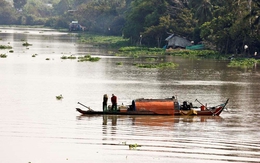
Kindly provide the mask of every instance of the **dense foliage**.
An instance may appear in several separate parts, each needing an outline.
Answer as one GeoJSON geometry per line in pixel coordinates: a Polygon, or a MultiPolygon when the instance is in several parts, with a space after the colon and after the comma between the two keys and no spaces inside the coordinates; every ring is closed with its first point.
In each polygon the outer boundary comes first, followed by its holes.
{"type": "Polygon", "coordinates": [[[57,28],[68,28],[68,24],[73,20],[77,20],[87,31],[109,35],[122,36],[130,40],[133,45],[143,45],[153,47],[162,47],[165,43],[164,39],[172,33],[184,37],[197,43],[202,42],[210,49],[217,50],[221,53],[227,54],[232,53],[238,55],[248,56],[260,51],[260,0],[108,0],[15,0],[11,3],[5,0],[0,0],[0,24],[44,25],[57,28]]]}

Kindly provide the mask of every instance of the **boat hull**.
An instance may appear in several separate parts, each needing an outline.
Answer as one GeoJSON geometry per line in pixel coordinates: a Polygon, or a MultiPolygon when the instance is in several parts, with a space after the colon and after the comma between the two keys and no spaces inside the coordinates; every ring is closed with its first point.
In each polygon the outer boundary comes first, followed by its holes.
{"type": "Polygon", "coordinates": [[[191,116],[219,116],[222,111],[223,111],[224,107],[220,107],[213,110],[208,110],[200,111],[192,110],[186,111],[182,110],[174,111],[174,113],[172,114],[159,114],[154,112],[148,111],[128,111],[124,112],[116,111],[110,111],[102,112],[104,111],[83,110],[79,108],[76,108],[76,110],[80,113],[84,115],[89,115],[93,114],[100,115],[159,115],[176,116],[184,116],[182,115],[191,116]]]}
{"type": "MultiPolygon", "coordinates": [[[[203,105],[203,109],[199,110],[192,109],[186,110],[178,110],[172,109],[172,111],[168,112],[170,111],[157,112],[153,110],[131,110],[127,110],[121,111],[123,110],[113,111],[95,111],[91,109],[87,108],[90,110],[83,110],[79,108],[76,108],[77,111],[83,115],[157,115],[176,116],[219,116],[224,109],[227,104],[229,100],[229,99],[223,104],[219,105],[215,107],[208,108],[204,106],[203,105]]],[[[169,110],[169,109],[170,108],[166,109],[169,110]]]]}
{"type": "Polygon", "coordinates": [[[76,108],[76,110],[80,113],[84,115],[89,115],[93,114],[100,115],[171,115],[169,114],[157,114],[153,112],[149,111],[128,111],[124,112],[116,111],[105,111],[107,112],[100,111],[86,110],[88,111],[84,110],[80,109],[81,108],[76,108]]]}

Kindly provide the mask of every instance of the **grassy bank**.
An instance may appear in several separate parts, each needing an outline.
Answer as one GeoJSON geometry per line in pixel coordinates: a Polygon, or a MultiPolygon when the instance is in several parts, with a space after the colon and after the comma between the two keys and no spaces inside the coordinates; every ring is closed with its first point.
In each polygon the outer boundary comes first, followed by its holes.
{"type": "Polygon", "coordinates": [[[154,48],[139,46],[131,46],[130,43],[129,39],[124,39],[123,37],[119,36],[106,36],[97,34],[89,33],[80,33],[79,35],[79,39],[81,43],[88,43],[97,46],[104,46],[110,48],[116,49],[117,51],[118,52],[114,55],[121,56],[129,56],[136,57],[148,55],[165,55],[163,54],[171,55],[187,57],[192,58],[205,58],[220,59],[224,59],[228,58],[216,51],[210,50],[194,50],[178,49],[166,50],[162,48],[154,48]]]}
{"type": "Polygon", "coordinates": [[[87,33],[82,33],[80,34],[79,35],[79,39],[81,43],[88,43],[97,46],[104,46],[110,48],[116,48],[116,49],[123,46],[129,46],[130,44],[129,39],[125,39],[120,36],[106,36],[97,34],[87,33]]]}
{"type": "MultiPolygon", "coordinates": [[[[188,58],[201,59],[210,59],[223,60],[227,60],[230,55],[225,55],[213,50],[196,50],[176,49],[166,50],[162,48],[154,48],[139,46],[130,46],[130,42],[129,39],[125,39],[120,36],[106,36],[97,34],[85,33],[80,33],[79,36],[80,42],[85,43],[87,43],[98,46],[104,46],[109,48],[113,48],[113,54],[119,56],[126,56],[138,58],[138,57],[147,56],[154,56],[167,55],[180,56],[188,58]]],[[[239,59],[232,60],[228,65],[228,67],[251,67],[258,63],[259,63],[259,61],[254,59],[243,58],[239,58],[239,59]]],[[[136,65],[139,67],[152,67],[154,66],[148,65],[136,65]]]]}

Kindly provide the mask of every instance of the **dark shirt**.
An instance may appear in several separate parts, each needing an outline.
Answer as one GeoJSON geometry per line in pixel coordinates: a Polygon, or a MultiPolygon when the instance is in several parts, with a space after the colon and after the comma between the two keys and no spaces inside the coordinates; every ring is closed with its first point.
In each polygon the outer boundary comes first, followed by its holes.
{"type": "Polygon", "coordinates": [[[109,97],[104,96],[103,99],[103,103],[106,104],[107,104],[108,98],[109,97]]]}

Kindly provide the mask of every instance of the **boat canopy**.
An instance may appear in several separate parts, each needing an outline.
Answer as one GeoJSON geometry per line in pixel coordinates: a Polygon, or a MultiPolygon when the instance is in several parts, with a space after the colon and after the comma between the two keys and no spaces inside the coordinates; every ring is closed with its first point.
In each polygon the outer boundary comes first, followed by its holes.
{"type": "Polygon", "coordinates": [[[134,105],[134,110],[139,111],[151,111],[157,114],[166,114],[173,115],[174,113],[174,100],[170,98],[168,99],[141,99],[133,100],[132,105],[133,107],[134,105]]]}

